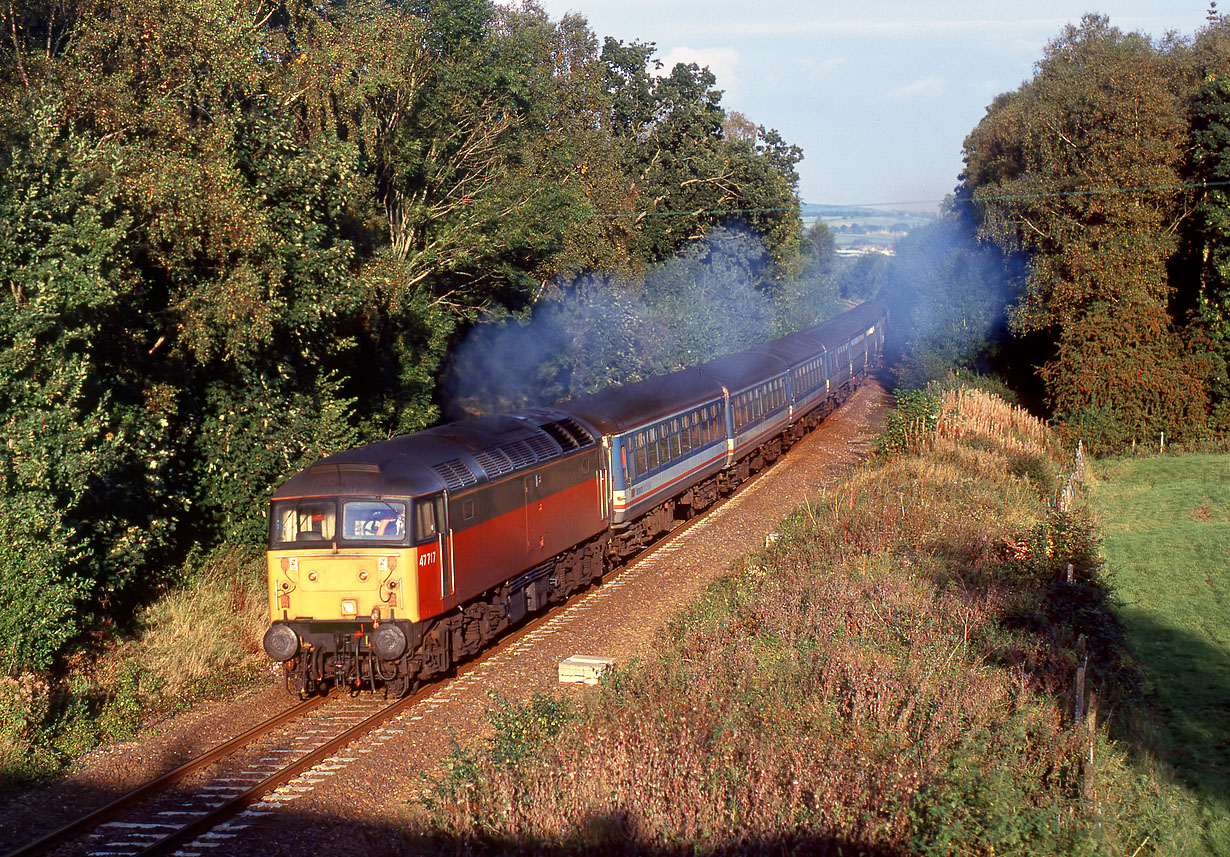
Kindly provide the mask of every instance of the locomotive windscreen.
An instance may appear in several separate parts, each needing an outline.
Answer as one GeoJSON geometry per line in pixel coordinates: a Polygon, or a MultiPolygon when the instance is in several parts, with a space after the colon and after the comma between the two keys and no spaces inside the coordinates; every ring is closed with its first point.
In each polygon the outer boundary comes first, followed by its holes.
{"type": "Polygon", "coordinates": [[[336,532],[336,502],[332,500],[301,500],[278,501],[273,504],[271,535],[271,545],[294,545],[333,540],[336,532]]]}

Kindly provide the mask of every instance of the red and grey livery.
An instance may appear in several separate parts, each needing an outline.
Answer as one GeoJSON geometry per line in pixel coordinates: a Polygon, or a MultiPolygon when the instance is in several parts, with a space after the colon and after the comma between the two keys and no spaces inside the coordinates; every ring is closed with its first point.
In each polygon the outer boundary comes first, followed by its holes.
{"type": "Polygon", "coordinates": [[[779,455],[840,404],[882,356],[887,310],[871,301],[821,325],[707,364],[543,408],[445,425],[329,456],[294,476],[273,494],[268,568],[271,624],[264,646],[271,657],[283,663],[289,690],[303,695],[329,684],[378,687],[400,694],[478,651],[505,628],[586,585],[678,523],[710,505],[779,455]]]}

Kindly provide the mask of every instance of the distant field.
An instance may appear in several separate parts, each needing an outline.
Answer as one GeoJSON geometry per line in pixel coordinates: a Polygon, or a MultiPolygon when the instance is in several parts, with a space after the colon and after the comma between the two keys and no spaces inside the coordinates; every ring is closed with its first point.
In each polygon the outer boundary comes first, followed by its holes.
{"type": "Polygon", "coordinates": [[[933,220],[935,215],[904,211],[886,211],[871,209],[816,205],[803,205],[802,218],[805,227],[818,222],[824,224],[831,230],[838,248],[854,246],[873,247],[890,250],[896,242],[911,230],[933,220]]]}
{"type": "Polygon", "coordinates": [[[1171,766],[1179,779],[1195,788],[1205,808],[1211,854],[1230,854],[1230,455],[1196,455],[1099,462],[1096,468],[1099,479],[1093,490],[1104,514],[1104,550],[1131,643],[1141,658],[1147,688],[1161,705],[1157,752],[1161,761],[1171,766]]]}

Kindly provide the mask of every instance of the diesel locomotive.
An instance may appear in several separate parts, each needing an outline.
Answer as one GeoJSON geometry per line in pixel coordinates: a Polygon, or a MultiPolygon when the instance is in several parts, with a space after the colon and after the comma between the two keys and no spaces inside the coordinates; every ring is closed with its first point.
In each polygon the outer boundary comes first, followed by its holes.
{"type": "Polygon", "coordinates": [[[302,696],[333,686],[403,694],[477,652],[508,627],[594,581],[661,535],[718,500],[780,455],[840,404],[882,357],[887,308],[870,301],[820,325],[699,366],[540,408],[463,420],[331,455],[293,476],[272,495],[267,566],[270,621],[263,648],[282,667],[288,691],[302,696]]]}

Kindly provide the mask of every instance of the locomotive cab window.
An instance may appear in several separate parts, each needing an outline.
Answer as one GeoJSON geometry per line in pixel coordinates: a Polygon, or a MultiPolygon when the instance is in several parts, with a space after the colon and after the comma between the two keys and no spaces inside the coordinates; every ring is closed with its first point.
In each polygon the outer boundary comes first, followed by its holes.
{"type": "Polygon", "coordinates": [[[350,540],[400,541],[405,537],[406,527],[406,503],[398,501],[348,501],[343,504],[343,537],[350,540]]]}
{"type": "Polygon", "coordinates": [[[334,537],[336,529],[336,505],[334,501],[306,500],[277,501],[273,506],[271,544],[299,544],[331,541],[334,537]]]}
{"type": "Polygon", "coordinates": [[[414,501],[414,541],[417,545],[435,540],[443,529],[444,525],[444,501],[442,496],[437,496],[433,498],[424,498],[414,501]]]}

